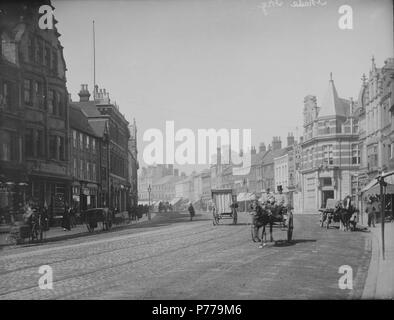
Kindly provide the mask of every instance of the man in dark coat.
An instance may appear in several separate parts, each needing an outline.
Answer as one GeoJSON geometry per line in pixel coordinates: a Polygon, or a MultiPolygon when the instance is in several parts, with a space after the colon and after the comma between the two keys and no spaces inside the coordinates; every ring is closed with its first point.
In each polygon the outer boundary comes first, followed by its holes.
{"type": "Polygon", "coordinates": [[[192,219],[195,215],[195,211],[193,206],[191,202],[190,203],[190,204],[188,208],[188,210],[190,214],[190,221],[192,221],[192,219]]]}
{"type": "Polygon", "coordinates": [[[65,203],[64,212],[63,214],[62,225],[64,231],[69,231],[71,230],[70,221],[70,209],[67,203],[65,203]]]}

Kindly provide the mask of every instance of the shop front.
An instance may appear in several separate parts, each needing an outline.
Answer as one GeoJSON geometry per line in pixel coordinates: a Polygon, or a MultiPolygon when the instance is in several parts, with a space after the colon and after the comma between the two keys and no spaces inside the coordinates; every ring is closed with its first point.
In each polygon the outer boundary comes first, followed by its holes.
{"type": "Polygon", "coordinates": [[[97,208],[98,200],[98,186],[95,184],[89,183],[85,183],[87,184],[82,184],[80,190],[80,210],[83,211],[93,208],[97,208]]]}
{"type": "Polygon", "coordinates": [[[19,214],[23,215],[23,207],[28,199],[26,194],[26,190],[28,185],[27,181],[27,177],[19,171],[7,170],[7,174],[4,173],[0,174],[0,225],[3,225],[13,223],[17,217],[15,217],[19,214]]]}
{"type": "Polygon", "coordinates": [[[30,176],[29,179],[29,183],[27,189],[27,197],[37,203],[39,207],[47,207],[50,219],[51,226],[56,226],[60,224],[66,205],[71,205],[70,188],[70,181],[65,179],[58,179],[50,177],[30,176]]]}

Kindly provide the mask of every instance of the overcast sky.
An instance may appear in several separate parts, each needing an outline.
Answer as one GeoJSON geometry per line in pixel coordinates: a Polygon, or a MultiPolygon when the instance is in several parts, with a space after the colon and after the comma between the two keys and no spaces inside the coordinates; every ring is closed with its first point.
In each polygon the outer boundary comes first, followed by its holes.
{"type": "MultiPolygon", "coordinates": [[[[257,146],[262,141],[269,145],[273,136],[281,136],[284,143],[288,132],[302,134],[302,113],[304,97],[309,94],[317,95],[318,103],[323,99],[331,71],[339,95],[344,98],[357,97],[361,82],[362,72],[368,74],[373,54],[379,68],[387,57],[393,56],[393,12],[391,0],[349,0],[343,1],[321,0],[321,6],[298,8],[291,7],[292,0],[280,0],[282,7],[267,8],[266,15],[261,8],[263,0],[209,0],[113,1],[97,0],[69,1],[53,0],[58,29],[67,65],[67,87],[73,98],[77,99],[81,83],[88,83],[90,91],[93,85],[92,19],[96,22],[96,82],[101,88],[105,87],[130,122],[135,116],[138,127],[140,156],[147,144],[142,141],[143,132],[151,127],[164,130],[165,120],[175,120],[175,129],[189,128],[197,132],[197,128],[252,128],[252,143],[257,146]],[[338,27],[339,7],[348,3],[353,9],[354,30],[342,30],[338,27]]],[[[190,172],[193,167],[180,168],[190,172]]]]}

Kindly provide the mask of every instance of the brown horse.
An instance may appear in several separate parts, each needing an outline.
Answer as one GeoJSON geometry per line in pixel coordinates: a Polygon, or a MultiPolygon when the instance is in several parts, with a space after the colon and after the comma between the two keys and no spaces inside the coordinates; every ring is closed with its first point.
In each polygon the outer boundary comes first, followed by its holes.
{"type": "Polygon", "coordinates": [[[342,230],[345,231],[349,231],[349,230],[353,231],[355,230],[355,226],[354,219],[352,219],[352,217],[356,211],[356,210],[352,205],[348,210],[344,208],[340,203],[336,208],[335,213],[335,214],[339,214],[340,220],[342,226],[342,230]]]}
{"type": "Polygon", "coordinates": [[[275,222],[283,223],[283,218],[281,214],[285,208],[281,206],[271,205],[262,205],[264,206],[257,205],[255,209],[256,213],[255,212],[255,217],[253,223],[252,230],[253,238],[255,242],[257,241],[262,242],[262,246],[265,246],[266,242],[266,226],[269,225],[270,238],[270,242],[274,242],[273,235],[273,226],[275,222]],[[262,237],[260,240],[258,237],[258,232],[260,228],[263,228],[262,233],[262,237]]]}

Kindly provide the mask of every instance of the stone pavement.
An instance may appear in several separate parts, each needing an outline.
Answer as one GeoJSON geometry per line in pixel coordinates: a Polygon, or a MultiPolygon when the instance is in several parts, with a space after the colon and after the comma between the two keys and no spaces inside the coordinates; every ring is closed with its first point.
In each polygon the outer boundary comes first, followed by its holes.
{"type": "Polygon", "coordinates": [[[381,224],[376,224],[376,228],[371,228],[372,254],[370,266],[362,298],[365,299],[394,299],[394,223],[390,222],[385,222],[385,256],[383,260],[381,224]]]}
{"type": "MultiPolygon", "coordinates": [[[[94,233],[89,233],[85,224],[80,224],[68,231],[64,231],[62,227],[54,227],[49,230],[44,234],[45,242],[49,242],[74,238],[78,237],[91,235],[101,231],[101,226],[99,226],[94,233]]],[[[123,228],[148,221],[148,217],[144,214],[138,221],[128,221],[128,216],[127,212],[123,212],[116,215],[116,219],[123,219],[124,222],[119,223],[113,225],[112,229],[116,229],[123,228]]],[[[9,231],[3,228],[0,234],[0,248],[5,246],[9,246],[6,240],[9,231]]],[[[152,220],[156,213],[151,212],[152,220]]]]}

